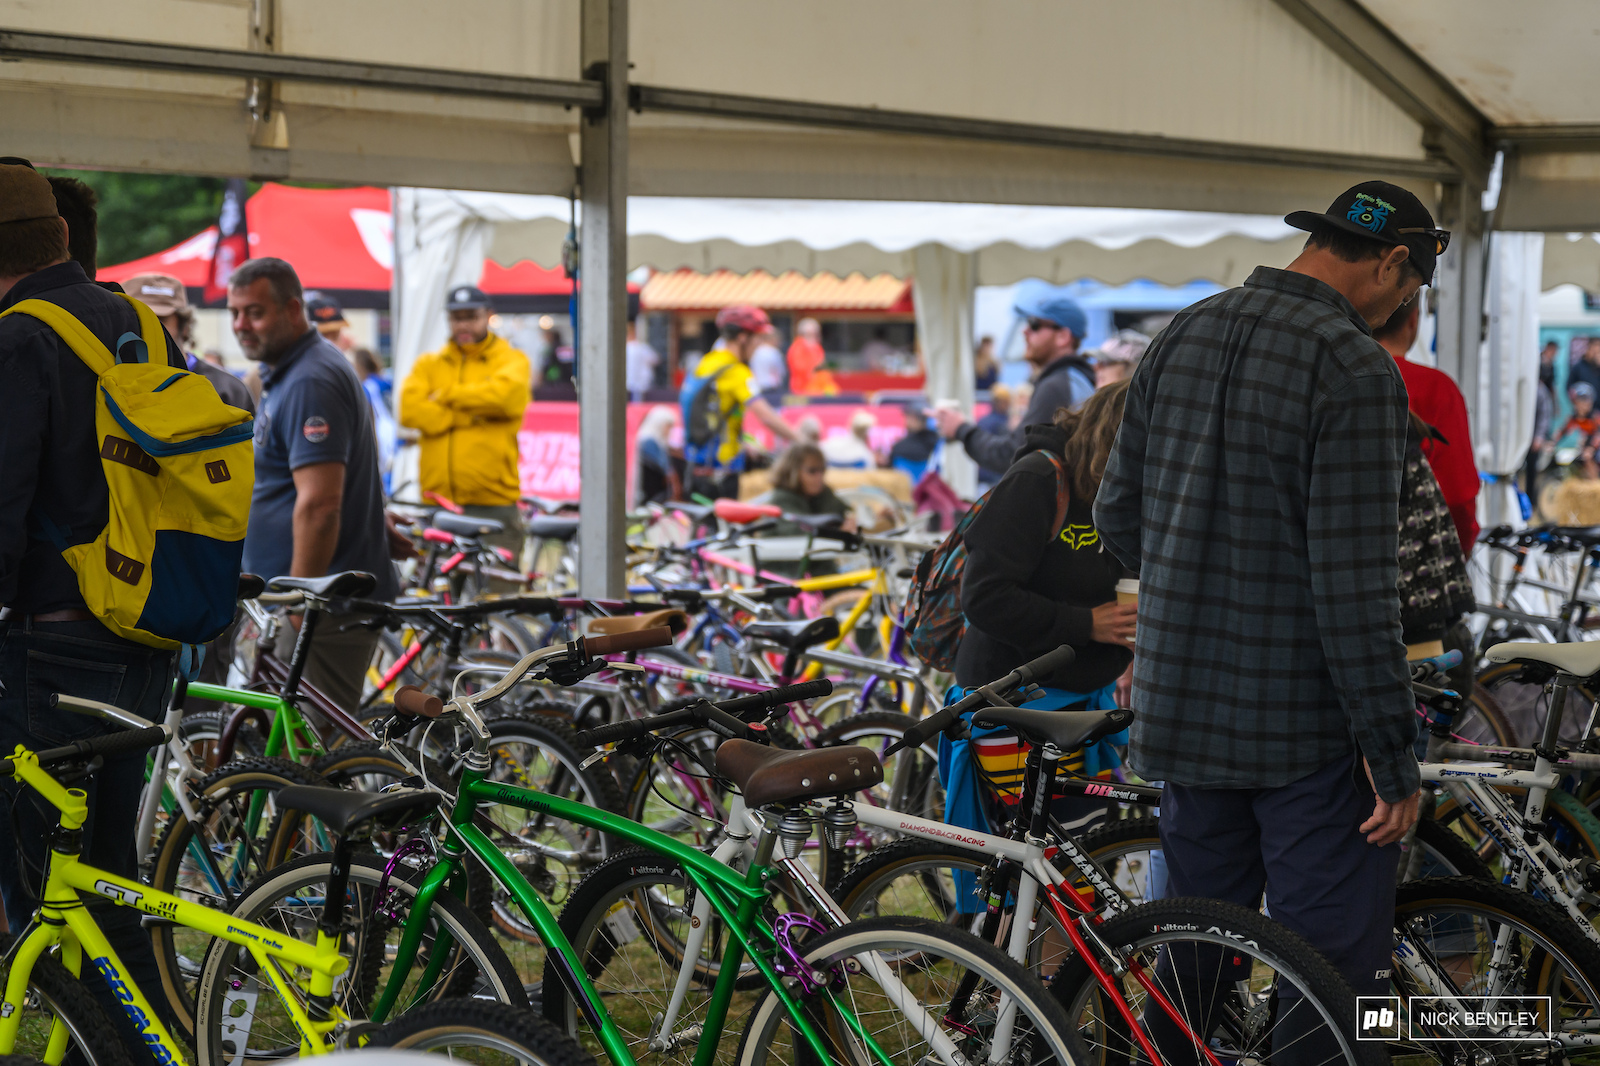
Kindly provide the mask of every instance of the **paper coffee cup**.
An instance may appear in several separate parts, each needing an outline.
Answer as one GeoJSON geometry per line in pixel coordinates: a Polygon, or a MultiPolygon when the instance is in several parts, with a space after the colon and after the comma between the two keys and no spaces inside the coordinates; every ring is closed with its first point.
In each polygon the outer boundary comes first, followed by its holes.
{"type": "Polygon", "coordinates": [[[1137,579],[1129,579],[1125,578],[1118,581],[1115,588],[1117,603],[1123,605],[1137,605],[1139,589],[1139,583],[1137,579]]]}

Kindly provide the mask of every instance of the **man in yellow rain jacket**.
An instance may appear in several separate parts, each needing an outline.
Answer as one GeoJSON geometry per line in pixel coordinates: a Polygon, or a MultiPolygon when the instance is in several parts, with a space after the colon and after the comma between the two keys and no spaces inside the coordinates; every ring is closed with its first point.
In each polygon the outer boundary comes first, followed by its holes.
{"type": "Polygon", "coordinates": [[[506,532],[485,539],[521,557],[522,529],[517,506],[519,491],[517,435],[530,394],[531,365],[525,354],[488,329],[492,310],[488,297],[476,287],[464,285],[453,288],[447,302],[452,339],[439,351],[420,355],[402,386],[399,409],[400,424],[421,431],[420,479],[422,492],[434,492],[462,506],[468,515],[502,522],[506,532]]]}

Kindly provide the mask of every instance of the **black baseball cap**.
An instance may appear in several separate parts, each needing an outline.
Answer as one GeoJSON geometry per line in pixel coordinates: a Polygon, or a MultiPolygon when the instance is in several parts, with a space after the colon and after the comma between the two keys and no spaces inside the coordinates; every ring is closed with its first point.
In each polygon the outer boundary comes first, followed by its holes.
{"type": "Polygon", "coordinates": [[[1382,181],[1368,181],[1350,188],[1335,199],[1326,212],[1296,211],[1285,216],[1284,221],[1294,228],[1310,231],[1323,224],[1392,246],[1405,245],[1422,276],[1432,281],[1438,257],[1449,244],[1450,232],[1436,227],[1430,212],[1416,196],[1402,187],[1382,181]]]}
{"type": "Polygon", "coordinates": [[[307,312],[314,324],[321,325],[329,325],[346,321],[341,306],[338,301],[321,293],[310,296],[307,302],[307,312]]]}
{"type": "Polygon", "coordinates": [[[486,293],[476,287],[468,285],[460,285],[451,289],[448,295],[446,307],[447,311],[467,310],[493,307],[492,303],[486,293]]]}

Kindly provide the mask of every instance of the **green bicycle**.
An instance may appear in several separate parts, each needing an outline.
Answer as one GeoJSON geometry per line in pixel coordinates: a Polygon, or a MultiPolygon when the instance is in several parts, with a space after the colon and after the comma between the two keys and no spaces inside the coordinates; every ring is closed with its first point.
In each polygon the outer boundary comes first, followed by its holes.
{"type": "MultiPolygon", "coordinates": [[[[773,914],[774,848],[796,834],[779,820],[805,799],[852,792],[880,781],[883,770],[872,753],[853,746],[792,753],[751,743],[766,733],[709,703],[683,712],[741,743],[734,778],[752,801],[749,862],[743,871],[648,827],[579,803],[485,778],[491,736],[478,712],[531,675],[563,685],[602,667],[601,655],[666,644],[672,637],[665,628],[575,641],[528,654],[488,690],[443,702],[411,688],[396,694],[396,718],[383,729],[412,730],[411,717],[460,728],[472,744],[463,757],[460,784],[441,840],[416,842],[436,852],[437,862],[420,877],[404,923],[403,947],[430,902],[447,894],[468,863],[481,863],[512,899],[545,945],[547,977],[541,990],[549,1017],[553,981],[572,1008],[570,1031],[617,1066],[631,1066],[654,1053],[691,1052],[695,1066],[734,1061],[750,1064],[799,1060],[860,1065],[933,1062],[964,1066],[980,1061],[1037,1064],[1073,1062],[1077,1039],[1065,1014],[1035,977],[979,939],[937,923],[897,918],[830,929],[810,913],[773,914]],[[613,988],[599,989],[589,976],[597,957],[577,950],[545,902],[477,824],[475,814],[486,805],[505,805],[588,826],[650,852],[656,874],[675,878],[719,933],[718,942],[629,939],[630,948],[681,965],[672,1021],[635,1012],[613,988]],[[734,1054],[722,1046],[734,1008],[749,1012],[734,1054]]],[[[268,875],[243,894],[234,913],[246,920],[292,907],[305,891],[306,875],[287,871],[268,875]]],[[[209,988],[247,979],[224,955],[212,953],[202,980],[209,988]]],[[[402,1000],[398,982],[391,978],[373,1002],[371,1017],[380,1022],[402,1000]]],[[[772,705],[816,695],[824,681],[758,696],[772,705]]],[[[248,1050],[285,1039],[257,1029],[248,1050]]],[[[836,909],[818,912],[832,922],[836,909]]]]}
{"type": "MultiPolygon", "coordinates": [[[[104,977],[157,1063],[184,1066],[191,1060],[106,938],[80,894],[102,897],[157,920],[197,930],[213,938],[207,959],[230,959],[232,972],[247,976],[224,987],[204,985],[195,1043],[195,1062],[240,1063],[243,1043],[270,997],[290,1021],[290,1036],[268,1056],[322,1054],[348,1047],[408,1047],[457,1051],[477,1061],[503,1060],[549,1066],[579,1066],[588,1058],[572,1041],[515,1004],[522,992],[503,954],[473,952],[487,999],[425,1003],[432,984],[454,981],[444,962],[447,945],[488,943],[483,926],[447,901],[436,901],[397,950],[353,955],[344,949],[350,927],[370,924],[370,917],[349,908],[355,834],[425,817],[439,806],[439,793],[414,789],[375,794],[289,785],[285,802],[316,814],[340,835],[312,939],[293,938],[281,925],[257,923],[174,896],[80,861],[81,831],[88,813],[85,791],[65,787],[50,771],[83,776],[105,756],[146,750],[169,740],[168,730],[104,704],[57,695],[54,705],[119,723],[132,729],[35,753],[19,745],[0,771],[27,786],[60,812],[59,826],[51,838],[40,908],[4,958],[4,999],[0,1003],[0,1054],[22,1054],[55,1066],[72,1050],[94,1066],[127,1066],[129,1058],[109,1020],[79,980],[86,964],[104,977]],[[391,998],[404,989],[410,1009],[381,1027],[351,1010],[363,1004],[351,989],[370,987],[386,973],[391,998]]],[[[394,884],[393,892],[405,899],[411,885],[394,884]]]]}

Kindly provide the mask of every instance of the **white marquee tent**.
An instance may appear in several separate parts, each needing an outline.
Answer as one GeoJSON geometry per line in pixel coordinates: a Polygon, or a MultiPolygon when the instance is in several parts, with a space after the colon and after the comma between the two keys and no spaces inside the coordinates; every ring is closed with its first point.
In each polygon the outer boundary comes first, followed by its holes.
{"type": "Polygon", "coordinates": [[[0,0],[0,74],[6,97],[7,151],[50,164],[566,196],[578,183],[585,206],[584,367],[584,587],[595,594],[618,587],[622,560],[621,347],[628,196],[767,197],[1138,208],[1268,215],[1326,202],[1351,181],[1381,176],[1415,189],[1457,235],[1441,266],[1438,299],[1439,362],[1478,397],[1487,230],[1578,232],[1600,228],[1600,69],[1590,59],[1600,8],[1587,0],[1510,4],[1488,0],[992,0],[809,0],[690,0],[629,6],[628,0],[459,0],[445,8],[419,0],[147,0],[117,7],[98,0],[0,0]],[[1486,216],[1478,205],[1497,151],[1506,158],[1497,209],[1486,216]]]}

